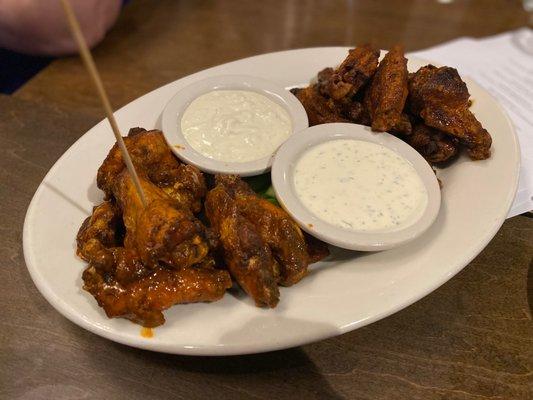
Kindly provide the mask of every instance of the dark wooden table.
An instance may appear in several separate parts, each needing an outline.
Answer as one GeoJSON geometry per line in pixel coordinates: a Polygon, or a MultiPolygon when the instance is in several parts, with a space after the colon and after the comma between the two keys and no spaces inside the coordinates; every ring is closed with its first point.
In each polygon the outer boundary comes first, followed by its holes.
{"type": "MultiPolygon", "coordinates": [[[[533,327],[531,314],[532,290],[533,220],[525,215],[507,220],[487,248],[457,276],[422,300],[391,317],[345,335],[298,348],[266,354],[223,358],[195,358],[152,353],[119,345],[82,330],[59,315],[37,292],[26,270],[22,254],[21,235],[25,211],[38,184],[56,159],[83,133],[103,117],[85,73],[77,57],[57,60],[12,96],[0,96],[0,228],[3,236],[0,245],[0,399],[156,399],[160,398],[195,399],[338,399],[533,399],[533,327]]],[[[398,40],[404,42],[408,50],[419,49],[463,35],[484,36],[531,24],[531,16],[522,10],[521,1],[473,1],[444,4],[429,0],[367,1],[157,1],[134,1],[126,7],[115,28],[94,53],[115,107],[119,107],[157,86],[204,68],[246,56],[289,48],[331,45],[351,45],[371,40],[385,49],[398,40]]]]}

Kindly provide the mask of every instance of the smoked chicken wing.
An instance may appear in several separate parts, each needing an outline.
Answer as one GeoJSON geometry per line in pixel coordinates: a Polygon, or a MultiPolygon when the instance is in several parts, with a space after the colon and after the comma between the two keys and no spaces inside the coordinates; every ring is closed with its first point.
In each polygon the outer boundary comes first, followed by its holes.
{"type": "Polygon", "coordinates": [[[491,137],[474,115],[469,111],[469,93],[466,85],[462,80],[456,69],[448,67],[436,67],[429,65],[419,69],[409,80],[409,99],[411,111],[424,120],[425,124],[448,134],[456,138],[467,147],[470,157],[475,160],[490,158],[491,137]]]}
{"type": "Polygon", "coordinates": [[[341,122],[350,122],[349,120],[341,115],[341,111],[331,100],[324,97],[320,94],[316,86],[308,86],[310,87],[294,89],[291,92],[296,96],[303,106],[307,114],[310,126],[312,126],[326,123],[341,122]]]}
{"type": "Polygon", "coordinates": [[[338,100],[345,97],[353,97],[358,91],[374,74],[378,65],[378,60],[381,52],[368,44],[366,44],[350,50],[348,55],[341,65],[330,74],[327,80],[322,79],[321,89],[323,93],[334,100],[338,100]]]}
{"type": "Polygon", "coordinates": [[[410,133],[410,124],[408,119],[402,114],[408,93],[408,80],[407,61],[404,56],[403,47],[396,45],[388,52],[380,63],[365,94],[364,104],[370,115],[372,131],[389,132],[394,129],[406,134],[410,133]]]}
{"type": "Polygon", "coordinates": [[[443,133],[422,123],[415,125],[412,135],[411,135],[406,138],[407,143],[411,145],[415,149],[430,163],[441,163],[450,159],[456,155],[458,151],[458,145],[457,141],[443,133]]]}
{"type": "Polygon", "coordinates": [[[326,123],[339,122],[348,122],[363,123],[368,119],[363,112],[363,105],[354,97],[373,75],[377,67],[380,52],[369,45],[364,45],[351,50],[347,57],[337,69],[326,68],[319,72],[317,78],[317,83],[308,87],[291,90],[303,105],[307,113],[310,126],[326,123]]]}

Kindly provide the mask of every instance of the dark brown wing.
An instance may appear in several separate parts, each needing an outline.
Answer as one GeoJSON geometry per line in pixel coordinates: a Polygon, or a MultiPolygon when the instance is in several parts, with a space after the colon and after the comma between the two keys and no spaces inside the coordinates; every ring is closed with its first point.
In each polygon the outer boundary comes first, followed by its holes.
{"type": "Polygon", "coordinates": [[[235,175],[217,175],[216,180],[217,184],[223,186],[234,199],[237,207],[244,217],[253,224],[263,239],[267,243],[279,265],[280,271],[279,284],[289,286],[298,282],[306,275],[309,262],[306,243],[302,232],[298,226],[283,209],[256,195],[250,187],[245,182],[235,175]]]}
{"type": "Polygon", "coordinates": [[[320,94],[316,86],[312,86],[302,89],[293,90],[293,92],[301,103],[306,111],[310,126],[312,126],[326,123],[341,122],[348,122],[350,121],[341,114],[341,109],[334,104],[331,100],[324,97],[320,94]]]}
{"type": "Polygon", "coordinates": [[[320,261],[325,258],[329,256],[330,252],[327,244],[316,238],[304,232],[304,236],[307,248],[307,251],[309,259],[309,265],[320,261]]]}
{"type": "Polygon", "coordinates": [[[398,126],[397,130],[400,129],[409,133],[410,129],[405,124],[406,120],[402,118],[402,114],[405,104],[408,92],[408,81],[407,60],[404,56],[403,47],[396,45],[388,52],[380,63],[368,89],[365,95],[365,105],[369,112],[371,118],[372,130],[380,132],[389,132],[398,126]]]}
{"type": "Polygon", "coordinates": [[[441,106],[437,108],[429,107],[424,109],[420,114],[426,124],[450,135],[456,138],[467,147],[468,155],[474,160],[482,160],[490,157],[490,148],[492,143],[492,139],[490,135],[472,113],[466,108],[452,108],[445,106],[441,106]]]}
{"type": "Polygon", "coordinates": [[[405,140],[414,148],[430,163],[440,163],[449,160],[457,154],[458,150],[458,145],[457,141],[441,132],[422,123],[415,125],[413,133],[405,140]]]}
{"type": "Polygon", "coordinates": [[[277,285],[278,266],[273,257],[270,249],[258,232],[254,225],[246,219],[238,209],[234,199],[230,196],[224,187],[218,185],[207,194],[205,205],[206,214],[213,230],[218,234],[224,260],[231,274],[247,294],[253,298],[257,306],[275,307],[279,300],[279,291],[277,285]]]}
{"type": "Polygon", "coordinates": [[[469,94],[466,85],[454,68],[446,67],[439,68],[429,65],[418,70],[409,80],[409,101],[412,112],[423,119],[426,124],[458,139],[460,143],[466,146],[471,159],[484,159],[490,157],[491,137],[481,124],[469,110],[469,94]]]}
{"type": "Polygon", "coordinates": [[[380,51],[368,44],[366,44],[350,50],[348,55],[338,68],[329,76],[329,80],[324,91],[328,96],[335,100],[338,100],[345,97],[351,97],[356,94],[361,87],[366,84],[369,79],[373,76],[377,68],[380,51]]]}

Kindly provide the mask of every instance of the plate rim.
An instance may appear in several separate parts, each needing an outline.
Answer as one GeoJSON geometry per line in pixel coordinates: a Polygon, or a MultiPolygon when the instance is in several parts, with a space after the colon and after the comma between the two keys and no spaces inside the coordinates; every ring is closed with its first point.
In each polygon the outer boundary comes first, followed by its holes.
{"type": "MultiPolygon", "coordinates": [[[[434,291],[448,281],[470,263],[487,245],[500,229],[506,218],[515,196],[518,185],[521,157],[520,147],[515,128],[506,111],[493,95],[486,90],[473,79],[469,77],[494,103],[504,117],[509,129],[512,134],[510,138],[516,157],[514,168],[515,172],[512,187],[505,200],[505,213],[495,219],[493,229],[487,230],[476,246],[471,248],[462,260],[449,268],[447,273],[433,283],[401,302],[397,302],[383,311],[363,319],[351,322],[335,328],[335,334],[327,333],[320,333],[306,337],[305,340],[287,340],[281,344],[274,342],[264,345],[259,349],[253,344],[230,345],[226,344],[213,345],[169,346],[144,339],[140,336],[134,339],[121,335],[92,322],[72,309],[65,301],[55,295],[40,276],[38,269],[31,258],[29,238],[30,227],[28,222],[34,213],[37,202],[45,187],[44,183],[55,171],[63,159],[70,153],[71,149],[86,139],[89,132],[107,122],[103,119],[90,128],[65,150],[44,176],[31,199],[25,215],[22,236],[24,261],[33,283],[42,295],[56,311],[73,323],[97,335],[121,344],[141,349],[172,354],[203,356],[223,356],[253,354],[285,349],[314,342],[355,330],[387,317],[413,304],[434,291]]],[[[266,53],[235,60],[199,71],[167,83],[133,100],[113,113],[117,114],[142,98],[184,79],[192,78],[199,74],[208,73],[212,70],[238,62],[271,55],[283,56],[283,54],[301,51],[347,50],[351,48],[346,46],[324,46],[293,49],[266,53]]],[[[406,58],[431,62],[406,53],[406,58]]]]}

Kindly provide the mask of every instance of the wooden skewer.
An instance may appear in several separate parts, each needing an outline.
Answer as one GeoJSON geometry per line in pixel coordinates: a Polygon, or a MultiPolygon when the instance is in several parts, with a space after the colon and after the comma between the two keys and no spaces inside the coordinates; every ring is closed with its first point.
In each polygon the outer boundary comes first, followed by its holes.
{"type": "Polygon", "coordinates": [[[107,95],[92,56],[89,50],[76,17],[68,0],[61,0],[68,21],[74,38],[78,45],[81,57],[96,88],[108,120],[115,136],[123,157],[125,163],[134,183],[136,189],[143,205],[146,206],[146,199],[138,176],[120,132],[116,121],[107,95]]]}

